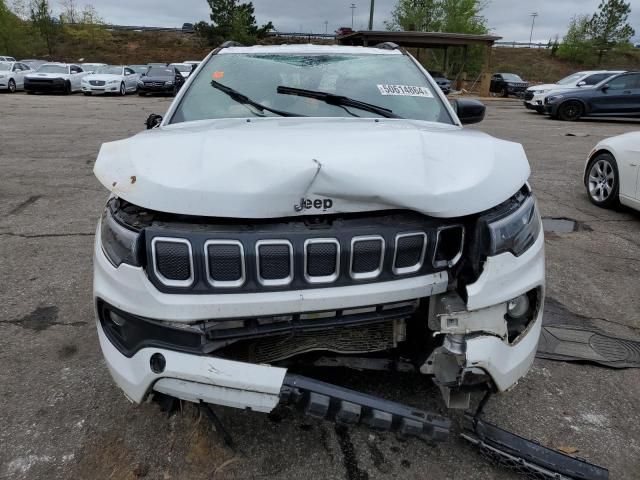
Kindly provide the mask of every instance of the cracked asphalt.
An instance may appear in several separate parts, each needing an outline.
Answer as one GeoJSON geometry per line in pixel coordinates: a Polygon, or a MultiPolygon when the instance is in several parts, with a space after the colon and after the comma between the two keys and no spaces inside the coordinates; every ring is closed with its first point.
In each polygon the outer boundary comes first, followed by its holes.
{"type": "MultiPolygon", "coordinates": [[[[492,466],[458,436],[460,414],[451,414],[455,426],[449,441],[435,446],[416,439],[405,440],[359,428],[341,429],[285,409],[268,416],[222,408],[215,409],[235,442],[234,449],[227,447],[205,416],[186,404],[170,418],[155,404],[131,405],[112,382],[104,364],[95,333],[91,295],[91,259],[94,228],[108,194],[91,174],[100,143],[126,137],[142,129],[148,113],[163,113],[171,101],[165,98],[4,95],[0,95],[0,452],[0,479],[135,479],[309,478],[358,480],[391,478],[518,479],[517,474],[492,466]]],[[[546,234],[548,294],[567,315],[583,315],[613,334],[639,338],[640,325],[640,215],[627,210],[603,211],[588,203],[581,182],[584,158],[600,139],[640,128],[639,122],[609,121],[556,122],[525,110],[516,100],[490,100],[486,121],[473,127],[523,144],[532,166],[532,182],[543,216],[575,219],[581,227],[576,232],[546,234]]],[[[611,478],[633,480],[640,476],[640,370],[613,370],[593,366],[536,360],[534,367],[512,392],[492,398],[486,409],[487,420],[551,447],[573,447],[579,456],[611,469],[611,478]]],[[[435,388],[420,375],[322,371],[319,377],[429,410],[445,413],[435,388]]]]}

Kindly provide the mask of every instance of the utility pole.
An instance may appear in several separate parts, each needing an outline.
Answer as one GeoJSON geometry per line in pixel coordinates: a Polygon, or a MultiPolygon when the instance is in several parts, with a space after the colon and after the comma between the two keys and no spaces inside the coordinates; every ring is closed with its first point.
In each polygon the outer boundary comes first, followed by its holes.
{"type": "Polygon", "coordinates": [[[329,24],[328,20],[325,20],[324,25],[325,23],[325,35],[329,34],[328,33],[328,22],[329,24]]]}
{"type": "Polygon", "coordinates": [[[529,48],[531,48],[532,36],[534,28],[535,22],[535,20],[538,15],[538,13],[537,12],[533,12],[530,16],[532,16],[532,23],[530,37],[529,44],[529,48]]]}
{"type": "Polygon", "coordinates": [[[352,3],[350,7],[352,11],[352,20],[351,27],[353,31],[354,23],[354,12],[356,8],[356,4],[354,3],[352,3]]]}
{"type": "Polygon", "coordinates": [[[370,9],[370,15],[368,28],[370,32],[371,31],[373,30],[374,8],[375,4],[375,0],[371,0],[370,9]]]}

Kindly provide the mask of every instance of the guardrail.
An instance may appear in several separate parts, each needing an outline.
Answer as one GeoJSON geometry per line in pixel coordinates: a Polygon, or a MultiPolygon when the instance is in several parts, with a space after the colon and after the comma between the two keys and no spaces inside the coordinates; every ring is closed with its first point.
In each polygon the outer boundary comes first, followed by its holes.
{"type": "Polygon", "coordinates": [[[499,41],[494,43],[494,47],[518,48],[527,48],[546,49],[551,47],[547,41],[547,43],[537,42],[539,43],[527,42],[515,42],[499,41]]]}

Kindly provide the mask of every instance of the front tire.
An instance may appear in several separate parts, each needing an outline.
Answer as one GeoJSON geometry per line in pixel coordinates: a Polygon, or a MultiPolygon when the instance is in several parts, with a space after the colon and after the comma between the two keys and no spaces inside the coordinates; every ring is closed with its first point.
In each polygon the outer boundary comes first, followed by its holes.
{"type": "Polygon", "coordinates": [[[12,79],[10,79],[8,83],[8,92],[11,93],[15,93],[17,88],[16,85],[15,81],[12,79]]]}
{"type": "Polygon", "coordinates": [[[508,96],[508,92],[505,87],[501,88],[499,92],[499,96],[504,97],[502,98],[507,98],[508,96]]]}
{"type": "Polygon", "coordinates": [[[125,96],[126,94],[126,88],[124,82],[122,82],[120,86],[120,94],[121,96],[125,96]]]}
{"type": "Polygon", "coordinates": [[[568,101],[559,106],[558,111],[558,116],[561,120],[566,121],[575,121],[579,120],[584,113],[584,108],[582,104],[578,101],[568,101]]]}
{"type": "Polygon", "coordinates": [[[69,95],[73,92],[72,91],[71,83],[67,81],[65,84],[65,88],[64,93],[65,95],[69,95]]]}
{"type": "Polygon", "coordinates": [[[585,181],[586,190],[590,200],[595,205],[604,208],[613,208],[619,205],[619,188],[620,178],[616,160],[610,153],[604,152],[593,157],[589,163],[586,170],[585,181]]]}

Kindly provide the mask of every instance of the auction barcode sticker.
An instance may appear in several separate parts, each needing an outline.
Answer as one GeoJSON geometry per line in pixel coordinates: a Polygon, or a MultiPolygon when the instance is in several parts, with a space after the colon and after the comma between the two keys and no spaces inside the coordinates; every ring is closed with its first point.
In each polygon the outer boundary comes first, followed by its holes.
{"type": "Polygon", "coordinates": [[[403,85],[398,85],[378,84],[377,86],[382,96],[383,95],[410,96],[417,97],[424,97],[433,98],[431,91],[426,87],[403,85]]]}

